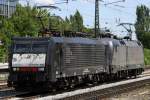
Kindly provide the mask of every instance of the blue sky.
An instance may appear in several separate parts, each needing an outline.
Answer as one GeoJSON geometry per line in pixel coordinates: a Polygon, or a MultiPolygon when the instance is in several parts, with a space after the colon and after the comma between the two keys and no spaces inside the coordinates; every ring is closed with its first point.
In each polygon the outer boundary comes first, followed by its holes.
{"type": "MultiPolygon", "coordinates": [[[[121,2],[114,4],[116,5],[123,6],[123,9],[122,7],[118,7],[113,5],[109,5],[105,6],[104,4],[116,1],[121,1],[119,0],[102,0],[105,2],[101,2],[99,3],[100,5],[100,27],[102,28],[106,27],[112,30],[114,33],[119,31],[119,32],[124,30],[121,28],[116,27],[116,25],[118,25],[120,19],[120,22],[126,22],[135,23],[136,21],[136,9],[137,5],[139,5],[143,4],[147,6],[147,7],[150,6],[150,0],[125,0],[125,2],[121,2]]],[[[94,1],[96,0],[70,0],[68,4],[60,4],[55,6],[57,6],[62,9],[60,10],[62,11],[54,10],[48,10],[52,13],[60,16],[64,18],[66,17],[64,16],[69,16],[70,14],[74,14],[76,10],[79,10],[84,19],[84,25],[90,27],[94,27],[94,5],[95,7],[94,1]]],[[[62,2],[63,0],[31,0],[29,1],[33,4],[37,3],[43,5],[52,3],[52,4],[56,2],[62,2]]]]}

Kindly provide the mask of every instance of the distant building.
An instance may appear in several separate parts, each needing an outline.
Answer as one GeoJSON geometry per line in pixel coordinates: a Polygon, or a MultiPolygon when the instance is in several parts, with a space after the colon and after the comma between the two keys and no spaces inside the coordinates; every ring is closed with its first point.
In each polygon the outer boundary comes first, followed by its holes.
{"type": "Polygon", "coordinates": [[[13,14],[16,9],[16,5],[19,3],[19,0],[0,0],[0,16],[9,17],[13,14]]]}

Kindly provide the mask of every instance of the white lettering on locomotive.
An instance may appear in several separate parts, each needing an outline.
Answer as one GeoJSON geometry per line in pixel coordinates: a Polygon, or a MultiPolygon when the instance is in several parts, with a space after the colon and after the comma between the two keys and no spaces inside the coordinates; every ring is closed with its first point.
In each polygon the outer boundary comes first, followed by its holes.
{"type": "Polygon", "coordinates": [[[12,67],[44,67],[45,66],[46,54],[13,54],[12,65],[12,67]]]}

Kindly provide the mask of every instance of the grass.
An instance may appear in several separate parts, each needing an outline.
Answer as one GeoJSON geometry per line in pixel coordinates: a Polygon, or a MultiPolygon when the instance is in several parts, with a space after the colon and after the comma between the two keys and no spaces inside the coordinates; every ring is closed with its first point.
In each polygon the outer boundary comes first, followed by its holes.
{"type": "Polygon", "coordinates": [[[145,65],[150,65],[150,49],[146,49],[145,47],[144,52],[144,59],[145,65]]]}

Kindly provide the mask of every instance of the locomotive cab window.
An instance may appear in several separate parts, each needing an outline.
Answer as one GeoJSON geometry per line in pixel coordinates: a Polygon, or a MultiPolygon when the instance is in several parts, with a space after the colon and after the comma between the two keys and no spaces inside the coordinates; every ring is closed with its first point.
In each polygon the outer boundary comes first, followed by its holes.
{"type": "Polygon", "coordinates": [[[32,47],[32,51],[35,52],[46,52],[47,50],[48,45],[44,44],[33,44],[32,47]]]}
{"type": "Polygon", "coordinates": [[[30,44],[16,44],[15,47],[14,51],[17,52],[29,52],[31,47],[30,44]]]}

